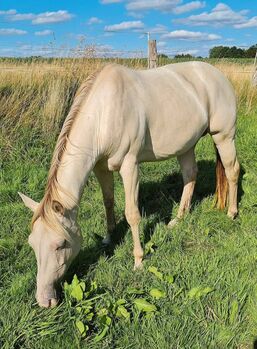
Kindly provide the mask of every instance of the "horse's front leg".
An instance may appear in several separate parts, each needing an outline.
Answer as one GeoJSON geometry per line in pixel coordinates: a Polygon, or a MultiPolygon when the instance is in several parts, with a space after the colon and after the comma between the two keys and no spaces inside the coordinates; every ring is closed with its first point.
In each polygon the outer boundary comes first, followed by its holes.
{"type": "Polygon", "coordinates": [[[197,173],[197,165],[195,159],[194,148],[189,150],[189,151],[182,155],[178,156],[178,161],[179,161],[182,173],[184,185],[183,191],[177,216],[177,217],[169,222],[168,226],[173,227],[185,213],[189,211],[195,185],[197,173]]]}
{"type": "Polygon", "coordinates": [[[134,248],[133,252],[135,261],[134,268],[135,269],[141,266],[143,257],[143,250],[141,246],[139,235],[139,225],[141,218],[138,206],[139,179],[139,172],[137,158],[133,155],[128,154],[124,159],[122,165],[120,169],[120,173],[123,181],[125,193],[125,215],[128,222],[131,228],[133,239],[134,244],[134,248]]]}
{"type": "Polygon", "coordinates": [[[114,186],[113,173],[108,170],[98,165],[94,168],[94,172],[97,178],[102,190],[104,204],[106,213],[107,225],[107,234],[103,241],[104,244],[109,244],[111,241],[112,232],[114,231],[116,224],[115,220],[114,207],[114,186]]]}

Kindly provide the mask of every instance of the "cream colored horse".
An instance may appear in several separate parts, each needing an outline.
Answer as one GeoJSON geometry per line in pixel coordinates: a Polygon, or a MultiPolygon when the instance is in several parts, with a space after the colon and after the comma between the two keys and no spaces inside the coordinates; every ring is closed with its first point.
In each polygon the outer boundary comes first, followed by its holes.
{"type": "Polygon", "coordinates": [[[37,301],[42,306],[47,307],[56,305],[57,299],[55,288],[56,283],[64,274],[72,260],[77,254],[81,245],[81,237],[77,222],[77,212],[84,186],[92,169],[101,185],[106,210],[108,233],[105,242],[109,241],[111,232],[115,228],[113,171],[119,171],[123,180],[125,192],[125,214],[133,235],[134,247],[135,268],[141,265],[143,254],[139,236],[140,213],[138,208],[139,162],[164,160],[176,156],[180,164],[184,182],[184,187],[177,218],[171,221],[171,227],[189,208],[195,184],[197,169],[194,152],[194,148],[198,140],[206,133],[210,133],[217,148],[217,203],[220,208],[225,208],[228,182],[228,214],[232,219],[237,213],[237,186],[239,170],[234,141],[236,117],[236,104],[234,92],[228,80],[214,67],[205,63],[191,62],[168,65],[152,70],[133,70],[114,64],[108,65],[87,80],[78,92],[70,112],[66,119],[56,145],[50,170],[45,194],[41,202],[37,203],[24,195],[20,194],[26,206],[34,211],[32,231],[28,240],[35,252],[38,266],[37,283],[37,301]]]}

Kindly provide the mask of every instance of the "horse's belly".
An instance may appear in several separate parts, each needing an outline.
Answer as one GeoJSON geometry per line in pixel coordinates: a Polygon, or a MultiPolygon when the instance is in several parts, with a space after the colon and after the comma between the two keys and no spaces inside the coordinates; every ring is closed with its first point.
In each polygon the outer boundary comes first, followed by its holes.
{"type": "Polygon", "coordinates": [[[190,119],[184,118],[179,119],[169,118],[169,122],[165,121],[160,121],[154,125],[149,125],[149,128],[146,133],[145,142],[140,155],[140,161],[155,161],[162,160],[185,153],[194,146],[208,127],[208,123],[206,115],[193,115],[190,119]]]}

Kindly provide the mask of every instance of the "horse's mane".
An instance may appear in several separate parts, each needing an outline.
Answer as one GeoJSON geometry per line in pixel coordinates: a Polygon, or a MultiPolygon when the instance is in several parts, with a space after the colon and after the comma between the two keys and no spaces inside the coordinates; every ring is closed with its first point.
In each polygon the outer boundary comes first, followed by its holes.
{"type": "Polygon", "coordinates": [[[63,155],[65,152],[69,135],[76,118],[87,98],[99,73],[103,70],[103,66],[93,74],[89,75],[85,82],[81,85],[76,94],[72,105],[70,111],[65,120],[57,141],[53,155],[49,172],[44,196],[33,216],[32,221],[32,226],[39,217],[50,227],[56,229],[56,231],[68,238],[67,233],[58,220],[52,208],[54,200],[60,203],[64,209],[70,208],[74,202],[72,195],[62,188],[57,179],[57,174],[63,155]],[[66,195],[60,195],[60,192],[64,194],[66,195]]]}

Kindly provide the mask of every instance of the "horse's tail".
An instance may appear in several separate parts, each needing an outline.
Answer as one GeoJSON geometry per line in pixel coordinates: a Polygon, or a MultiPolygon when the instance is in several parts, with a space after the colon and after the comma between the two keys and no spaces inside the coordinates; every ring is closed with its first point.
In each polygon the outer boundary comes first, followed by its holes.
{"type": "Polygon", "coordinates": [[[218,209],[222,210],[225,209],[227,201],[228,193],[228,183],[227,178],[225,173],[225,169],[223,165],[218,151],[215,145],[216,155],[216,182],[215,205],[218,209]]]}

